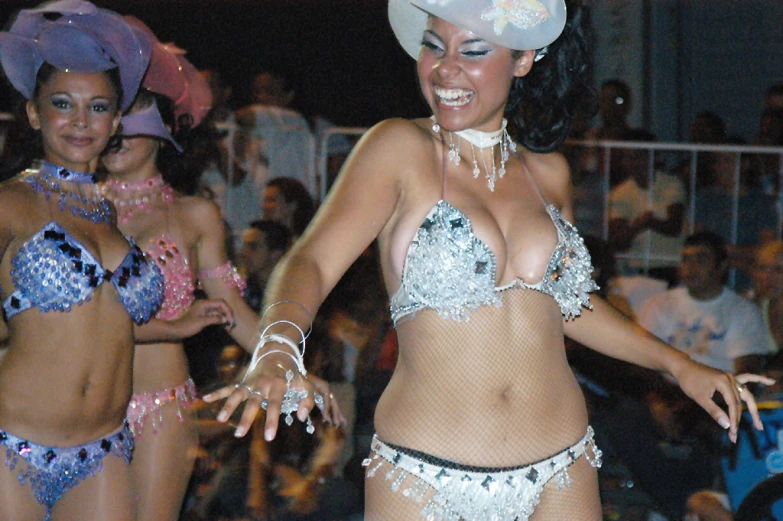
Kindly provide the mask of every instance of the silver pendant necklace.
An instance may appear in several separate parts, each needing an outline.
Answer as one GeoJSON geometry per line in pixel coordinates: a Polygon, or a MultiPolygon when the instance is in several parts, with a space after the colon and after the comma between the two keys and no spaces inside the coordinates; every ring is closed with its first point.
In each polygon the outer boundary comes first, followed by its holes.
{"type": "MultiPolygon", "coordinates": [[[[461,140],[465,140],[470,143],[473,163],[472,171],[474,178],[478,178],[481,173],[476,155],[477,147],[482,158],[484,170],[490,191],[494,192],[496,180],[504,176],[506,172],[505,165],[509,157],[509,150],[516,152],[516,145],[510,137],[507,131],[507,120],[503,118],[500,130],[492,132],[487,132],[471,129],[454,132],[449,131],[449,148],[448,157],[457,167],[460,163],[461,140]],[[496,168],[494,146],[500,146],[500,167],[496,168]],[[490,147],[491,165],[488,165],[484,156],[484,150],[490,147]],[[453,136],[457,135],[456,144],[453,136]]],[[[440,126],[432,115],[433,124],[432,129],[435,133],[440,133],[440,126]]]]}

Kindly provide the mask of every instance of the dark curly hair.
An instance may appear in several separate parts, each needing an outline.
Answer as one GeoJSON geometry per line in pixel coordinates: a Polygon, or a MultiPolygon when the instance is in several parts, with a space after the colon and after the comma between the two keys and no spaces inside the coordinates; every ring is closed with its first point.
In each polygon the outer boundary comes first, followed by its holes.
{"type": "MultiPolygon", "coordinates": [[[[30,125],[26,110],[27,100],[14,89],[8,89],[15,93],[13,104],[14,119],[7,129],[5,146],[0,161],[0,181],[8,179],[23,170],[32,166],[33,161],[43,158],[44,152],[41,131],[33,129],[30,125]]],[[[57,69],[48,63],[43,63],[37,72],[33,100],[37,97],[43,85],[47,83],[57,69]]],[[[116,90],[119,104],[122,97],[122,88],[118,68],[106,70],[105,73],[116,90]]],[[[120,141],[113,135],[106,147],[116,146],[120,141]]],[[[10,85],[6,77],[6,82],[10,85]]]]}
{"type": "Polygon", "coordinates": [[[546,49],[546,54],[534,64],[527,75],[513,80],[505,114],[513,125],[511,130],[515,139],[529,150],[542,153],[553,151],[566,139],[572,119],[578,114],[589,117],[596,113],[598,108],[597,95],[592,79],[592,63],[593,37],[589,13],[585,0],[567,0],[567,19],[562,35],[546,49]]]}

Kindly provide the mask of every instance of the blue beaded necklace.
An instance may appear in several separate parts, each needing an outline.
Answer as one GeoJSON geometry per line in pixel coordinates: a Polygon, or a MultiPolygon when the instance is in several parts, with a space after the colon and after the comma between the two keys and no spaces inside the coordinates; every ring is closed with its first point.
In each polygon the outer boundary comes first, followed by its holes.
{"type": "Polygon", "coordinates": [[[59,211],[69,210],[72,215],[89,220],[94,223],[113,222],[113,212],[110,203],[95,189],[95,197],[88,197],[77,192],[62,190],[62,181],[78,184],[95,186],[97,182],[97,175],[73,171],[41,160],[39,169],[31,169],[26,171],[26,180],[34,190],[44,194],[47,201],[51,200],[52,193],[57,194],[59,198],[57,206],[59,211]]]}

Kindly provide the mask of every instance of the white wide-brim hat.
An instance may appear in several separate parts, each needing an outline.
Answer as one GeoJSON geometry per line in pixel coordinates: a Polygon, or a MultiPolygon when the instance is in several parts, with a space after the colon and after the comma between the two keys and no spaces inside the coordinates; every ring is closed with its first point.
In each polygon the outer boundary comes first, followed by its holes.
{"type": "Polygon", "coordinates": [[[566,8],[564,0],[389,0],[389,20],[392,28],[403,49],[414,59],[418,58],[423,34],[426,28],[428,16],[433,15],[459,27],[470,31],[486,41],[514,50],[534,50],[543,48],[555,41],[562,32],[566,21],[566,8]]]}

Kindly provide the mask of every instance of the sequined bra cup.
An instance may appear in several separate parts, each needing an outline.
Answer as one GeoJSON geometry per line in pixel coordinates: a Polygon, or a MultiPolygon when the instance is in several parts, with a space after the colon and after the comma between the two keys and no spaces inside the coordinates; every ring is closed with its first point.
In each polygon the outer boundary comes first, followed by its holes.
{"type": "Polygon", "coordinates": [[[153,264],[147,262],[143,252],[130,240],[130,250],[115,271],[105,269],[87,249],[56,222],[52,221],[29,239],[14,256],[11,262],[11,278],[16,289],[3,303],[3,310],[7,320],[23,311],[34,307],[44,312],[54,311],[67,312],[75,305],[80,305],[90,300],[96,288],[106,281],[110,281],[118,292],[119,300],[135,322],[140,324],[148,321],[161,304],[164,291],[164,280],[158,268],[153,264]]]}
{"type": "Polygon", "coordinates": [[[186,257],[180,252],[178,247],[168,234],[165,234],[158,239],[152,242],[151,246],[146,249],[146,253],[158,266],[165,281],[165,291],[163,301],[155,316],[159,319],[166,320],[171,320],[178,317],[191,306],[195,299],[195,281],[186,257]]]}
{"type": "Polygon", "coordinates": [[[588,293],[598,288],[591,277],[592,268],[590,256],[575,227],[564,219],[554,206],[547,204],[546,209],[557,230],[558,242],[547,265],[544,277],[533,285],[518,279],[504,287],[495,287],[497,265],[495,256],[488,246],[475,236],[471,222],[466,215],[442,199],[430,211],[418,229],[408,249],[403,269],[401,286],[391,300],[391,316],[396,326],[402,318],[422,309],[434,309],[443,317],[459,321],[469,319],[469,312],[486,305],[502,306],[500,292],[515,287],[522,287],[539,291],[554,298],[565,318],[570,319],[581,314],[581,306],[590,307],[588,293]]]}

